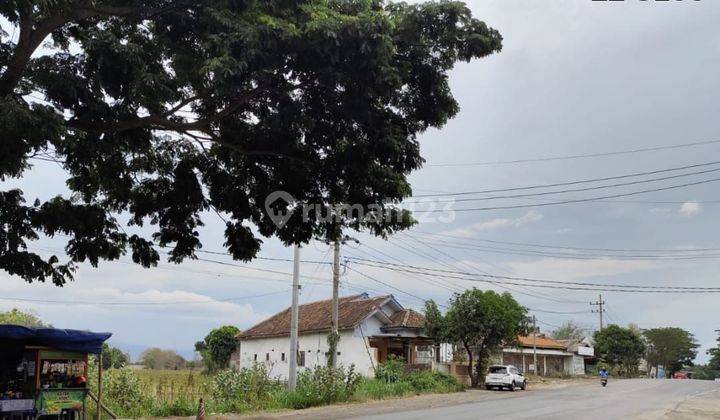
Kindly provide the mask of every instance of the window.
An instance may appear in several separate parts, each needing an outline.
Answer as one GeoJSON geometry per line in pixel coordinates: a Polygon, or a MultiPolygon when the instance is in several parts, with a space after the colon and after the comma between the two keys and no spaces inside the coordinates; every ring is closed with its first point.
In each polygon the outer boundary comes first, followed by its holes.
{"type": "Polygon", "coordinates": [[[507,374],[507,368],[503,366],[492,366],[491,368],[490,366],[489,372],[493,374],[507,374]]]}
{"type": "Polygon", "coordinates": [[[265,360],[268,361],[270,360],[270,356],[269,353],[266,353],[266,357],[265,360]]]}
{"type": "Polygon", "coordinates": [[[281,361],[285,362],[285,353],[281,353],[281,361]]]}
{"type": "Polygon", "coordinates": [[[303,351],[298,351],[298,356],[297,365],[301,367],[305,366],[305,352],[303,351]]]}
{"type": "Polygon", "coordinates": [[[254,354],[253,360],[256,361],[257,361],[257,354],[254,354]]]}

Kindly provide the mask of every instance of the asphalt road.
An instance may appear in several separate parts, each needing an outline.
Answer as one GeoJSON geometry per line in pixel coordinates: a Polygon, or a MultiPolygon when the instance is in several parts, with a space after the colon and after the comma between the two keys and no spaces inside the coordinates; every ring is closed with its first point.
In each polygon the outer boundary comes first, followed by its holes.
{"type": "Polygon", "coordinates": [[[597,386],[590,385],[554,390],[546,390],[510,393],[505,392],[494,397],[490,396],[480,401],[457,405],[410,411],[399,411],[377,415],[361,415],[362,418],[396,420],[430,420],[495,418],[510,419],[600,419],[604,420],[621,419],[695,418],[700,415],[683,416],[681,410],[682,405],[695,404],[699,401],[703,403],[703,418],[720,418],[720,383],[707,381],[679,380],[625,380],[615,381],[611,380],[607,388],[602,388],[598,382],[597,386]]]}

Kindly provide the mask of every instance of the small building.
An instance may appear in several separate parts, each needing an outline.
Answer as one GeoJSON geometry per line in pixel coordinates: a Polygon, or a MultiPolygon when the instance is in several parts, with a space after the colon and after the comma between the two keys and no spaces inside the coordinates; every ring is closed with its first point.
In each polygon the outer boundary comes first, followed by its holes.
{"type": "MultiPolygon", "coordinates": [[[[345,366],[355,365],[356,371],[366,376],[373,376],[375,367],[392,355],[402,357],[410,364],[430,367],[433,359],[432,341],[423,332],[425,317],[412,309],[406,309],[391,295],[371,297],[366,293],[340,298],[338,319],[340,338],[337,348],[337,364],[345,366]]],[[[231,367],[237,369],[249,367],[256,363],[264,363],[271,376],[287,379],[289,371],[290,333],[291,311],[287,308],[239,334],[238,348],[231,358],[231,367]]],[[[298,370],[327,364],[328,356],[327,337],[331,329],[332,300],[323,300],[299,306],[298,335],[298,370]]]]}
{"type": "Polygon", "coordinates": [[[542,335],[538,335],[534,337],[519,336],[515,345],[503,348],[499,363],[517,366],[524,372],[545,376],[549,375],[580,374],[584,373],[585,368],[583,362],[582,369],[576,374],[575,363],[583,360],[581,356],[576,359],[575,355],[565,344],[542,335]],[[533,363],[537,357],[537,366],[533,363]]]}

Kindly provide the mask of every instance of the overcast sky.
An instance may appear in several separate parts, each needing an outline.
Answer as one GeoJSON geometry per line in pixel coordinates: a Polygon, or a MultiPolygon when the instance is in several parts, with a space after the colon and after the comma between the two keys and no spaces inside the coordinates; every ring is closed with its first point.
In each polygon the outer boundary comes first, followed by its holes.
{"type": "MultiPolygon", "coordinates": [[[[615,151],[720,139],[717,75],[720,71],[720,3],[711,1],[645,2],[630,0],[624,2],[499,0],[467,2],[475,15],[500,31],[505,39],[502,53],[458,67],[451,74],[452,87],[462,112],[442,129],[426,132],[420,140],[428,166],[411,176],[415,194],[480,190],[570,181],[669,168],[720,160],[720,144],[596,158],[472,166],[431,166],[452,163],[490,162],[615,151]]],[[[631,197],[625,200],[506,210],[457,212],[451,223],[425,218],[415,229],[388,242],[357,234],[361,244],[344,247],[344,255],[468,271],[473,268],[496,274],[566,281],[645,285],[718,286],[718,259],[689,260],[565,259],[452,248],[451,243],[491,240],[596,248],[657,249],[720,248],[718,204],[696,202],[720,200],[717,182],[631,197]],[[434,240],[421,245],[427,231],[466,238],[434,240]],[[678,203],[648,203],[644,201],[669,201],[678,203]]],[[[0,273],[0,309],[29,308],[57,327],[113,331],[112,342],[136,354],[148,345],[172,348],[191,358],[193,344],[214,327],[230,323],[244,329],[290,304],[290,276],[198,261],[177,266],[165,263],[155,270],[144,270],[126,262],[100,264],[100,268],[82,267],[73,283],[61,289],[49,285],[31,284],[0,273]],[[67,301],[76,304],[12,301],[16,298],[67,301]],[[109,305],[118,302],[149,303],[131,306],[109,305]]],[[[664,295],[610,292],[602,294],[607,303],[606,323],[636,323],[642,328],[676,326],[691,330],[703,347],[697,361],[706,361],[705,350],[715,342],[720,295],[664,295]]],[[[516,293],[516,298],[530,308],[571,314],[536,313],[545,332],[570,319],[594,329],[599,321],[588,303],[598,298],[594,292],[522,289],[537,297],[516,293]]],[[[350,263],[350,267],[420,297],[446,303],[452,292],[427,280],[350,263]]],[[[63,190],[63,175],[56,165],[40,161],[23,179],[6,182],[2,187],[23,186],[29,198],[46,198],[63,190]]],[[[330,296],[330,269],[327,265],[303,264],[303,302],[330,296]]],[[[420,309],[421,302],[348,270],[343,277],[344,295],[366,289],[371,294],[394,293],[404,305],[420,309]]],[[[202,240],[207,250],[221,249],[222,222],[208,214],[202,240]]],[[[302,250],[303,259],[332,261],[325,244],[313,243],[302,250]]],[[[292,251],[269,239],[261,254],[266,257],[291,258],[292,251]]],[[[565,199],[644,189],[647,185],[562,195],[565,199]]],[[[285,262],[258,261],[248,267],[290,272],[292,264],[285,262]]],[[[532,203],[516,200],[456,203],[455,208],[532,203]]],[[[47,240],[32,245],[44,253],[62,248],[62,240],[47,240]]],[[[712,178],[709,174],[651,184],[655,187],[712,178]]],[[[227,257],[202,255],[220,261],[231,262],[227,257]]]]}

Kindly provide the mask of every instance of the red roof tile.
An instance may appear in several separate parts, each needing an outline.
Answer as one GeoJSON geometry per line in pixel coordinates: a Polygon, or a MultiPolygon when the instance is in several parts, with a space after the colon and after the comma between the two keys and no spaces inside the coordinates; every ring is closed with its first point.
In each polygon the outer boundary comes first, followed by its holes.
{"type": "MultiPolygon", "coordinates": [[[[339,310],[338,317],[339,329],[348,329],[356,326],[392,296],[367,297],[367,295],[362,294],[340,298],[338,306],[339,310]]],[[[305,304],[299,306],[299,334],[315,332],[329,331],[331,327],[332,300],[324,300],[305,304]]],[[[289,336],[291,319],[290,307],[246,330],[237,336],[241,339],[250,339],[281,336],[289,336]]]]}
{"type": "MultiPolygon", "coordinates": [[[[535,338],[536,348],[555,349],[566,349],[565,345],[555,340],[545,337],[538,336],[535,338]]],[[[533,347],[533,337],[519,336],[518,339],[518,343],[520,347],[533,347]]]]}
{"type": "Polygon", "coordinates": [[[391,319],[391,323],[385,326],[384,328],[423,328],[425,323],[425,317],[420,313],[411,309],[404,309],[406,310],[399,311],[392,315],[391,319]]]}

